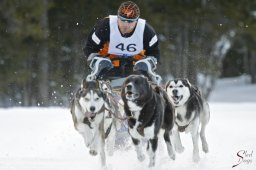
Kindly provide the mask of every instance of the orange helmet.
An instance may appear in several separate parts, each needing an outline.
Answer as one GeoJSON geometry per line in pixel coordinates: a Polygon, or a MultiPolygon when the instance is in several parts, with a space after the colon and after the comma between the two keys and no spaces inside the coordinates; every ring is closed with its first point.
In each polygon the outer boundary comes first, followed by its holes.
{"type": "Polygon", "coordinates": [[[118,16],[120,16],[127,19],[138,19],[140,15],[140,10],[138,6],[134,2],[130,1],[125,1],[127,2],[123,2],[120,6],[118,10],[118,16]]]}

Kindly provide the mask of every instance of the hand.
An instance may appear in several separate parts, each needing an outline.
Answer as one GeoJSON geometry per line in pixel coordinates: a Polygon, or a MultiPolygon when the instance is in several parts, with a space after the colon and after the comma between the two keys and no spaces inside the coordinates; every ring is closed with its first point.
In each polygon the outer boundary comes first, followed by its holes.
{"type": "Polygon", "coordinates": [[[156,65],[157,63],[157,59],[153,56],[148,56],[145,58],[150,58],[152,62],[156,65]]]}
{"type": "Polygon", "coordinates": [[[91,53],[87,58],[87,63],[90,63],[93,59],[95,56],[99,56],[99,53],[91,53]]]}
{"type": "Polygon", "coordinates": [[[156,68],[157,63],[157,59],[153,56],[147,56],[146,59],[149,60],[150,65],[151,64],[153,72],[155,69],[156,71],[157,66],[156,68]]]}
{"type": "Polygon", "coordinates": [[[103,70],[109,70],[114,67],[113,66],[111,60],[108,58],[101,57],[97,56],[94,56],[89,66],[92,71],[91,72],[87,77],[86,80],[90,81],[96,79],[103,70]]]}

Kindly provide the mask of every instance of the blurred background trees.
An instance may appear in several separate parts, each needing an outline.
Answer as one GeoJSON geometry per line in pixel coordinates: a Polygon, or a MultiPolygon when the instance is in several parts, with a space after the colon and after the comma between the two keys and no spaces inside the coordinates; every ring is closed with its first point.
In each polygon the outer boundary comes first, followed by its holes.
{"type": "MultiPolygon", "coordinates": [[[[0,6],[0,107],[19,106],[68,106],[70,100],[82,79],[87,75],[87,68],[82,50],[89,32],[97,20],[111,14],[116,14],[118,6],[124,1],[118,0],[89,0],[79,0],[75,1],[67,0],[36,0],[32,1],[26,0],[1,0],[0,6]]],[[[141,18],[145,18],[154,28],[159,37],[161,52],[161,64],[158,70],[165,80],[170,78],[183,77],[200,86],[207,98],[210,94],[218,77],[231,77],[245,74],[251,76],[251,83],[256,83],[256,0],[230,1],[217,0],[213,1],[207,0],[133,0],[141,7],[141,18]]]]}

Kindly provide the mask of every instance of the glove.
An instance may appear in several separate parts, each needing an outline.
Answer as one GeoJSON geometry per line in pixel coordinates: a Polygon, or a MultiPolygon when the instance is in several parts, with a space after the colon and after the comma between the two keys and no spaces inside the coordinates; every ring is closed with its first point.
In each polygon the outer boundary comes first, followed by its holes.
{"type": "Polygon", "coordinates": [[[87,63],[89,66],[94,57],[99,56],[99,53],[91,53],[87,58],[87,63]]]}
{"type": "Polygon", "coordinates": [[[98,77],[102,71],[106,70],[110,70],[112,67],[113,69],[113,67],[112,63],[110,59],[96,56],[95,55],[90,63],[89,67],[90,67],[92,71],[91,72],[87,77],[86,79],[89,81],[93,80],[98,78],[98,77]]]}
{"type": "Polygon", "coordinates": [[[153,56],[148,56],[145,58],[150,58],[155,65],[157,64],[157,59],[153,56]]]}
{"type": "Polygon", "coordinates": [[[148,56],[147,55],[146,60],[148,60],[151,65],[152,69],[152,70],[156,70],[157,60],[154,56],[148,56]]]}
{"type": "Polygon", "coordinates": [[[157,84],[159,85],[162,79],[161,76],[155,73],[157,61],[155,57],[151,56],[149,56],[136,62],[133,69],[135,71],[143,71],[147,73],[148,77],[150,77],[151,81],[152,81],[157,84]]]}

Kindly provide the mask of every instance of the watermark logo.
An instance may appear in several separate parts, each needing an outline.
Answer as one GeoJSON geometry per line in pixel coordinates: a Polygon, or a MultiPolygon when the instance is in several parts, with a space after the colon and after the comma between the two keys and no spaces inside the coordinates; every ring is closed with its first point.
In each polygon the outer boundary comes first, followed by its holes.
{"type": "Polygon", "coordinates": [[[247,165],[252,163],[253,157],[253,150],[251,151],[245,150],[241,150],[239,151],[238,151],[236,155],[237,155],[238,161],[231,167],[233,168],[241,164],[247,164],[247,165]]]}

